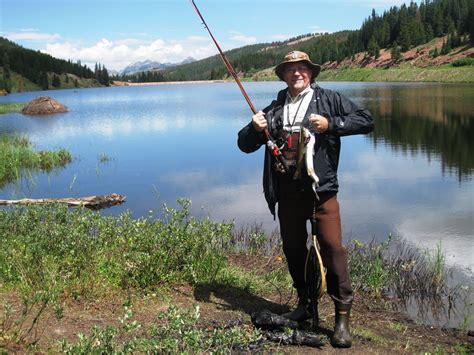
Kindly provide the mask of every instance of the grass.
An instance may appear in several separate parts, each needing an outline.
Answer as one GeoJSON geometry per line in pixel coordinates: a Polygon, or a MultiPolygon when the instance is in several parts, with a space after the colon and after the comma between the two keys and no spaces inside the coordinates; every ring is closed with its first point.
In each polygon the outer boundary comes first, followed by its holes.
{"type": "Polygon", "coordinates": [[[24,105],[23,103],[0,103],[0,114],[3,114],[11,112],[20,112],[24,105]]]}
{"type": "Polygon", "coordinates": [[[424,68],[405,65],[406,66],[394,67],[386,69],[376,68],[347,68],[332,70],[326,70],[322,71],[317,80],[326,81],[340,81],[395,82],[416,82],[420,81],[427,82],[447,82],[470,83],[474,82],[474,68],[471,66],[455,66],[446,65],[435,67],[424,68]]]}
{"type": "Polygon", "coordinates": [[[133,319],[133,314],[129,308],[125,307],[124,315],[120,320],[120,327],[94,328],[89,336],[79,334],[79,340],[75,344],[64,340],[61,344],[61,352],[65,354],[72,354],[145,353],[199,353],[207,350],[213,353],[229,353],[230,349],[256,341],[262,334],[257,330],[235,326],[223,328],[215,327],[203,329],[197,326],[200,316],[199,306],[182,310],[172,305],[168,310],[160,313],[156,319],[160,326],[153,326],[143,330],[140,323],[133,319]]]}
{"type": "MultiPolygon", "coordinates": [[[[231,223],[217,223],[207,218],[197,219],[189,215],[190,200],[181,199],[176,209],[163,205],[164,217],[159,219],[150,214],[147,218],[134,219],[128,212],[117,216],[106,216],[86,209],[68,210],[61,206],[40,207],[36,206],[0,209],[0,234],[2,241],[0,252],[0,292],[15,291],[21,298],[22,309],[20,318],[14,320],[7,300],[3,298],[0,311],[0,344],[21,344],[34,351],[35,329],[47,310],[59,319],[63,316],[62,303],[67,302],[91,302],[115,294],[127,301],[129,293],[146,295],[160,293],[166,285],[188,284],[205,288],[210,285],[217,292],[231,292],[228,297],[238,297],[246,293],[263,295],[292,288],[285,266],[271,271],[238,268],[229,264],[225,255],[236,250],[234,244],[238,240],[237,249],[241,248],[243,239],[255,251],[262,243],[259,226],[251,227],[248,240],[244,238],[241,231],[235,231],[231,223]]],[[[200,309],[193,307],[177,308],[173,305],[161,313],[151,325],[142,325],[134,318],[130,308],[125,309],[118,325],[91,329],[89,335],[82,335],[75,341],[65,340],[58,346],[61,352],[74,353],[191,352],[229,352],[233,349],[244,349],[261,336],[259,332],[245,325],[226,327],[199,325],[200,309]]],[[[440,251],[428,257],[422,253],[415,254],[402,249],[400,255],[390,257],[388,252],[392,239],[381,244],[354,242],[348,247],[352,278],[357,291],[379,298],[385,288],[392,288],[396,292],[420,293],[425,303],[432,292],[443,294],[450,291],[444,285],[443,259],[440,251]],[[400,279],[407,279],[409,288],[403,289],[400,279]]],[[[369,329],[355,327],[355,335],[383,344],[386,340],[369,329]]],[[[400,333],[405,331],[403,325],[394,323],[393,330],[400,333]]]]}
{"type": "Polygon", "coordinates": [[[4,135],[0,137],[0,155],[2,158],[0,161],[0,187],[19,179],[25,172],[30,172],[34,170],[49,172],[55,169],[63,167],[72,161],[72,157],[70,153],[64,149],[60,149],[56,151],[34,151],[31,144],[27,138],[21,137],[13,137],[4,135]]]}

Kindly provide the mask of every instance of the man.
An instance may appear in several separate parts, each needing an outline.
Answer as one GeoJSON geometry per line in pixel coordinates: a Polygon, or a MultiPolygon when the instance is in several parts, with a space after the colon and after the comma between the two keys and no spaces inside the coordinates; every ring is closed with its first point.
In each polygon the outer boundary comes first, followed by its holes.
{"type": "Polygon", "coordinates": [[[265,143],[264,129],[268,129],[287,161],[290,168],[286,172],[267,148],[265,155],[263,181],[265,197],[271,212],[275,217],[275,207],[278,202],[278,215],[283,245],[283,249],[291,276],[298,295],[298,305],[295,310],[282,315],[292,320],[299,321],[311,318],[311,307],[304,276],[305,260],[307,252],[306,243],[308,233],[306,228],[307,220],[313,216],[317,223],[317,235],[324,264],[327,270],[327,292],[335,303],[336,321],[331,343],[335,347],[350,347],[352,342],[349,327],[349,318],[353,295],[348,269],[346,252],[342,244],[342,238],[339,208],[337,198],[338,186],[337,173],[340,149],[340,136],[370,133],[373,129],[373,119],[368,111],[359,107],[339,93],[321,88],[313,82],[320,71],[320,65],[312,63],[306,52],[292,51],[285,56],[283,62],[276,66],[275,71],[278,77],[286,83],[288,87],[278,93],[277,98],[268,107],[254,115],[251,122],[238,133],[238,146],[243,152],[252,153],[265,143]],[[313,165],[319,180],[317,191],[318,200],[312,189],[312,180],[298,162],[298,144],[303,133],[309,131],[315,138],[313,165]]]}

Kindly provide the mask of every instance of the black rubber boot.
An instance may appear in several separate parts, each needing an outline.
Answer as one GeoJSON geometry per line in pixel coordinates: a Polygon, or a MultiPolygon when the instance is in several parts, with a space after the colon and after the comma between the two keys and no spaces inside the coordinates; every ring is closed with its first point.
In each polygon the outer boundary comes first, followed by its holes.
{"type": "Polygon", "coordinates": [[[331,346],[338,348],[347,348],[351,347],[352,343],[352,339],[350,333],[349,323],[350,315],[351,304],[335,303],[335,325],[333,337],[331,339],[331,346]]]}
{"type": "MultiPolygon", "coordinates": [[[[298,304],[295,310],[281,315],[288,319],[298,322],[306,320],[313,318],[312,313],[313,315],[313,308],[308,297],[308,292],[306,288],[297,289],[298,299],[298,304]]],[[[317,315],[317,303],[314,307],[317,315]]]]}

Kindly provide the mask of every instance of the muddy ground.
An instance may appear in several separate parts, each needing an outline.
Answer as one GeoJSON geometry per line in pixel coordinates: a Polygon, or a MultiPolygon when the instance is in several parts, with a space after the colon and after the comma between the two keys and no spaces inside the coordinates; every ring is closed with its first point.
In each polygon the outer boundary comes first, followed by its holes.
{"type": "MultiPolygon", "coordinates": [[[[439,353],[474,353],[474,337],[469,332],[452,329],[443,329],[417,324],[401,313],[391,311],[389,306],[384,302],[357,292],[352,311],[351,325],[353,336],[353,345],[351,349],[335,349],[328,343],[320,348],[314,348],[302,346],[287,346],[270,342],[250,352],[321,353],[328,354],[344,352],[365,354],[370,353],[439,353]]],[[[262,309],[267,309],[275,313],[284,313],[294,306],[296,299],[292,293],[274,289],[263,297],[238,288],[213,284],[194,286],[183,284],[162,288],[158,292],[144,296],[130,295],[133,317],[144,327],[156,322],[159,312],[167,310],[170,304],[188,308],[199,304],[201,313],[200,324],[204,327],[237,324],[251,327],[251,314],[262,309]]],[[[42,316],[35,332],[22,343],[13,343],[5,339],[0,339],[0,352],[21,353],[28,351],[26,344],[37,339],[36,352],[50,352],[58,349],[58,342],[62,339],[77,341],[78,334],[89,334],[91,329],[95,325],[102,327],[109,325],[117,326],[124,311],[123,296],[110,295],[106,298],[98,300],[76,301],[68,300],[64,302],[61,320],[50,310],[42,316]]],[[[263,273],[274,267],[284,267],[282,258],[268,258],[234,255],[228,259],[233,264],[245,269],[253,271],[258,270],[263,273]]],[[[327,338],[331,336],[334,319],[334,312],[332,302],[326,294],[319,303],[321,322],[319,332],[327,338]]],[[[17,309],[21,309],[21,303],[19,298],[14,292],[0,293],[2,304],[7,300],[17,309]]]]}

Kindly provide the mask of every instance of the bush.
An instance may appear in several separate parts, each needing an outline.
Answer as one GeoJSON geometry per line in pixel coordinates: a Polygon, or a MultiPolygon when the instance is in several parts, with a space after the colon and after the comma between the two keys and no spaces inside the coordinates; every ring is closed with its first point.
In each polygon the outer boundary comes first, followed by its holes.
{"type": "Polygon", "coordinates": [[[61,342],[61,352],[65,354],[105,354],[162,353],[170,354],[195,353],[218,353],[229,354],[235,346],[244,346],[259,339],[261,335],[259,331],[248,327],[235,326],[222,328],[218,327],[198,327],[198,321],[200,317],[199,307],[181,310],[172,305],[167,311],[159,314],[157,321],[158,325],[144,330],[139,322],[133,319],[133,315],[130,309],[126,308],[124,317],[119,319],[121,324],[119,328],[112,327],[102,328],[94,327],[91,334],[87,336],[79,334],[79,340],[75,343],[71,343],[65,340],[61,342]]]}
{"type": "Polygon", "coordinates": [[[128,212],[117,217],[105,216],[89,210],[77,210],[70,212],[63,206],[35,207],[19,207],[0,211],[0,236],[2,243],[0,254],[0,282],[23,290],[26,295],[39,291],[71,294],[76,297],[89,296],[106,289],[151,288],[165,282],[212,282],[226,262],[222,249],[230,238],[232,225],[212,222],[208,219],[199,220],[189,217],[189,200],[179,200],[180,209],[174,209],[164,206],[166,220],[156,219],[151,215],[147,218],[132,219],[128,212]]]}
{"type": "Polygon", "coordinates": [[[469,57],[465,57],[456,60],[451,63],[451,66],[457,67],[466,66],[470,66],[474,65],[474,58],[469,57]]]}

